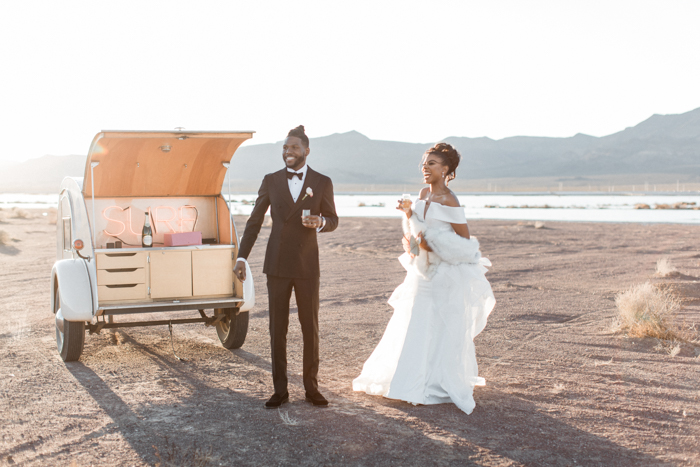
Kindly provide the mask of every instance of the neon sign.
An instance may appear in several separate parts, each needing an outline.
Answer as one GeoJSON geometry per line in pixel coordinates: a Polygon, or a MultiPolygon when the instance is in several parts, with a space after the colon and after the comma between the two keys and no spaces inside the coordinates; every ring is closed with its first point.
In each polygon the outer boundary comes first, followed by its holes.
{"type": "MultiPolygon", "coordinates": [[[[193,231],[198,219],[198,211],[196,207],[191,205],[185,205],[176,210],[176,209],[170,206],[158,206],[154,208],[150,207],[145,210],[150,214],[155,232],[165,229],[162,233],[169,231],[174,233],[189,232],[193,231]]],[[[133,210],[131,206],[125,208],[115,205],[106,207],[102,212],[102,216],[107,223],[108,227],[103,230],[104,234],[113,237],[117,237],[125,232],[127,228],[134,236],[141,236],[140,231],[143,226],[142,223],[137,233],[134,229],[131,212],[133,210]],[[116,224],[116,228],[117,232],[109,231],[110,223],[116,224]],[[114,213],[113,209],[125,214],[126,219],[122,220],[125,216],[114,213]]]]}

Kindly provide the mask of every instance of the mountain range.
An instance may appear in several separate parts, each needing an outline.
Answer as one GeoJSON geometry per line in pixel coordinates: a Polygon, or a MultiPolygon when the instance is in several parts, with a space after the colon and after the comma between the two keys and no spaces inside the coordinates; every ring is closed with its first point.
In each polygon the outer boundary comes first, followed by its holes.
{"type": "MultiPolygon", "coordinates": [[[[684,181],[700,182],[700,108],[681,114],[652,116],[639,124],[608,136],[598,137],[581,134],[566,138],[516,136],[497,140],[487,138],[449,137],[442,140],[455,146],[462,155],[462,163],[457,171],[458,179],[465,180],[548,177],[568,177],[579,178],[618,175],[651,174],[670,174],[681,176],[684,181]]],[[[419,178],[419,164],[422,153],[433,144],[373,140],[355,131],[311,139],[308,162],[311,167],[331,177],[336,185],[390,185],[415,184],[419,178]]],[[[83,176],[85,156],[69,156],[44,156],[4,169],[0,176],[0,192],[56,192],[61,179],[66,175],[83,176]]],[[[232,187],[246,186],[247,191],[256,186],[265,174],[283,167],[280,143],[243,146],[232,158],[231,171],[232,187]]]]}

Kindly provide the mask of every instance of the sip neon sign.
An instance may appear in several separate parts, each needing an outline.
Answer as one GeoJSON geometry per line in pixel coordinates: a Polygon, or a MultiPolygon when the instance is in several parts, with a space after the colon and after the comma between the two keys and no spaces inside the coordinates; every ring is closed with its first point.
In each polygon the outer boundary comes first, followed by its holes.
{"type": "MultiPolygon", "coordinates": [[[[155,233],[178,232],[189,232],[193,231],[198,217],[198,211],[195,206],[185,205],[177,209],[170,206],[158,206],[147,210],[150,214],[155,233]]],[[[116,237],[123,234],[127,229],[135,236],[140,236],[143,223],[138,226],[138,231],[134,231],[131,211],[132,207],[123,208],[115,205],[106,208],[102,211],[102,215],[106,222],[116,223],[118,232],[111,232],[106,228],[102,231],[109,236],[116,237]]]]}

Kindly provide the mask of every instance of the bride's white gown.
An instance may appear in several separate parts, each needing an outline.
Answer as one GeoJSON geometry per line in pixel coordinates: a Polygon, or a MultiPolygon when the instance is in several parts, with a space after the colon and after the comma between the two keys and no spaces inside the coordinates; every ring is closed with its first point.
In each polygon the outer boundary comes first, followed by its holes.
{"type": "Polygon", "coordinates": [[[420,251],[419,256],[412,258],[406,253],[398,259],[407,271],[404,282],[396,288],[388,302],[395,310],[381,340],[364,365],[361,374],[353,382],[353,390],[419,404],[435,404],[453,402],[466,413],[471,413],[475,405],[473,394],[474,385],[485,385],[485,380],[479,376],[473,340],[485,327],[487,318],[496,303],[489,283],[485,277],[490,262],[480,255],[478,242],[473,236],[470,240],[457,236],[450,223],[467,223],[463,208],[431,203],[423,220],[425,201],[417,200],[410,221],[404,221],[404,230],[416,234],[422,230],[433,252],[420,251]]]}

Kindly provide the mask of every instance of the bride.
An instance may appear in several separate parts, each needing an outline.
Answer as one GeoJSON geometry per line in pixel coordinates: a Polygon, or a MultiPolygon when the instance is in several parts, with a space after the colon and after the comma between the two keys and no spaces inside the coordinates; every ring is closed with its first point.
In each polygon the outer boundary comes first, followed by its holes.
{"type": "Polygon", "coordinates": [[[453,403],[469,415],[474,408],[473,387],[485,384],[485,380],[479,376],[473,340],[485,327],[487,318],[496,303],[489,283],[485,277],[490,262],[481,256],[477,239],[470,236],[464,211],[454,193],[446,185],[455,177],[460,155],[451,145],[441,142],[425,152],[422,161],[423,181],[430,186],[422,190],[414,206],[409,199],[400,201],[397,209],[404,211],[404,246],[408,251],[398,259],[407,272],[404,282],[396,288],[388,302],[395,310],[381,340],[364,365],[361,374],[353,382],[353,390],[419,404],[453,403]]]}

